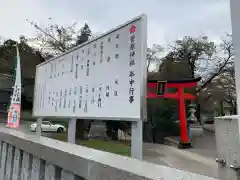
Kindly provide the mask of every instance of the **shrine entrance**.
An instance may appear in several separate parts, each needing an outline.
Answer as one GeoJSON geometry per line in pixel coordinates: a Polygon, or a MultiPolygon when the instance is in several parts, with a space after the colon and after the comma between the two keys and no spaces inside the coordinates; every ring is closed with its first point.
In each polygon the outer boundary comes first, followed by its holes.
{"type": "Polygon", "coordinates": [[[180,80],[174,81],[164,81],[152,80],[148,80],[147,87],[154,90],[153,92],[148,92],[147,97],[149,99],[156,98],[177,99],[178,101],[179,114],[180,126],[180,138],[179,147],[182,148],[186,148],[191,147],[191,141],[189,140],[188,133],[187,124],[186,111],[185,100],[195,100],[196,98],[197,97],[191,94],[183,92],[185,88],[192,88],[197,86],[197,84],[201,79],[202,78],[197,78],[195,79],[180,80]],[[177,89],[177,91],[173,93],[168,91],[171,87],[171,89],[173,88],[177,89]]]}

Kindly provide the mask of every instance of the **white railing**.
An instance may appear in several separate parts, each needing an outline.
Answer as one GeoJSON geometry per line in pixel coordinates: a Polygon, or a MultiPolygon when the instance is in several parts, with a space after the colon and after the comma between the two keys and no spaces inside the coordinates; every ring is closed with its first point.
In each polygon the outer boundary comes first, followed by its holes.
{"type": "Polygon", "coordinates": [[[212,178],[163,166],[153,164],[142,161],[109,153],[96,150],[59,141],[43,137],[38,137],[34,135],[28,135],[18,131],[1,127],[0,130],[0,152],[0,180],[86,180],[154,180],[215,180],[212,178]]]}

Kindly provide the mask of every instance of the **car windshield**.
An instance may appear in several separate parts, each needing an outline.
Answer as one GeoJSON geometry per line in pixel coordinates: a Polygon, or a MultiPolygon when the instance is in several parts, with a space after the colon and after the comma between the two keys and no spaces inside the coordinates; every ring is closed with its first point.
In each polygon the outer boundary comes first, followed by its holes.
{"type": "Polygon", "coordinates": [[[46,125],[50,125],[51,123],[47,121],[43,121],[42,124],[46,125]]]}

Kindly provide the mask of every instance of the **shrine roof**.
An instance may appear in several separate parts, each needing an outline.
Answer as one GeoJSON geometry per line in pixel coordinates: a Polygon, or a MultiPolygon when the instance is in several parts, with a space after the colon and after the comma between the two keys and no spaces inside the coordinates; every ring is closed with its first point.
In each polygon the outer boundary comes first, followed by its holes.
{"type": "Polygon", "coordinates": [[[152,83],[160,81],[166,81],[168,83],[186,83],[195,82],[199,82],[201,79],[201,77],[197,77],[199,78],[192,78],[177,80],[152,80],[148,79],[148,82],[151,83],[152,81],[152,83]]]}

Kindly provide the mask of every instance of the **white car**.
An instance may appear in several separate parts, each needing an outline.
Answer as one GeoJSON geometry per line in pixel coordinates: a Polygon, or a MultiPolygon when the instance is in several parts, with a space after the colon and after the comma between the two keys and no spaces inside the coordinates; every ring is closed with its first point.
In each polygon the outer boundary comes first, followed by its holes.
{"type": "MultiPolygon", "coordinates": [[[[41,127],[42,132],[57,132],[61,133],[62,132],[66,132],[66,128],[62,125],[58,124],[54,124],[49,121],[43,121],[41,127]]],[[[30,130],[32,131],[36,131],[36,129],[37,123],[34,123],[30,125],[30,130]]]]}

